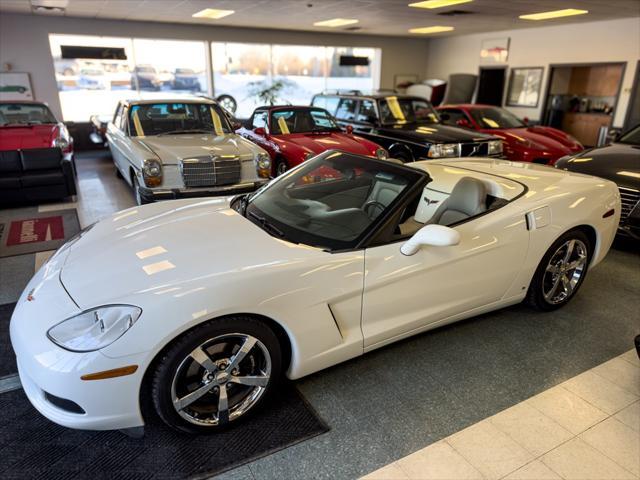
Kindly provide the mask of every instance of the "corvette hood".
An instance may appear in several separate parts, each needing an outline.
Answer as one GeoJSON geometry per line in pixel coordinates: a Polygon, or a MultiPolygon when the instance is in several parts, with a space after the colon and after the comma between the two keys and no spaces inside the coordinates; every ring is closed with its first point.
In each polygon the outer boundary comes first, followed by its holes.
{"type": "Polygon", "coordinates": [[[320,153],[329,149],[336,149],[358,154],[370,155],[374,153],[367,149],[356,137],[339,133],[323,133],[317,134],[313,133],[305,134],[296,134],[282,135],[277,138],[282,142],[286,142],[300,147],[307,152],[316,153],[320,153]]]}
{"type": "Polygon", "coordinates": [[[128,297],[170,289],[187,291],[197,287],[198,282],[224,275],[224,281],[230,281],[234,274],[260,274],[260,270],[282,266],[298,257],[321,254],[318,250],[285,242],[273,237],[229,207],[228,199],[174,201],[148,205],[119,212],[97,224],[87,232],[71,247],[63,267],[60,278],[71,297],[83,309],[106,304],[126,301],[128,297]]]}
{"type": "Polygon", "coordinates": [[[149,136],[136,139],[139,143],[159,157],[164,164],[177,164],[179,160],[206,155],[221,156],[219,155],[239,156],[245,158],[253,155],[255,147],[238,135],[228,134],[219,136],[206,134],[180,134],[176,135],[149,136]]]}
{"type": "Polygon", "coordinates": [[[38,125],[10,126],[0,127],[0,150],[28,149],[35,148],[46,148],[51,147],[52,140],[55,136],[57,128],[57,124],[46,124],[44,125],[38,125]]]}

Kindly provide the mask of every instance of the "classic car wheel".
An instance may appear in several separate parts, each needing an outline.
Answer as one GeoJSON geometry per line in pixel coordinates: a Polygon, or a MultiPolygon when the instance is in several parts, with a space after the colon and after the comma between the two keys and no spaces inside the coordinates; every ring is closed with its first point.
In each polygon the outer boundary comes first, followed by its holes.
{"type": "Polygon", "coordinates": [[[233,114],[235,114],[237,107],[237,103],[235,99],[231,96],[226,94],[224,94],[217,97],[216,100],[219,104],[221,106],[233,114]]]}
{"type": "Polygon", "coordinates": [[[279,158],[276,164],[276,176],[280,176],[288,171],[288,166],[285,160],[279,158]]]}
{"type": "Polygon", "coordinates": [[[268,326],[257,320],[247,317],[231,317],[210,321],[188,332],[178,339],[162,357],[153,376],[152,387],[152,399],[157,412],[164,422],[175,429],[190,433],[208,433],[217,431],[231,423],[244,418],[263,402],[275,385],[281,373],[281,353],[278,339],[268,326]]]}
{"type": "Polygon", "coordinates": [[[567,303],[573,298],[580,287],[586,275],[591,257],[591,250],[589,238],[581,230],[575,230],[566,233],[554,242],[541,261],[534,276],[527,295],[527,303],[541,310],[552,310],[560,307],[567,303]]]}

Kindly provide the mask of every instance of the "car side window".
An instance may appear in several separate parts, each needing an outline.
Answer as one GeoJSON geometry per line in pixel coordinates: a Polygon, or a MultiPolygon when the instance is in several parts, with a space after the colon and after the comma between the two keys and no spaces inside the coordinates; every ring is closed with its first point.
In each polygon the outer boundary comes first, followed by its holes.
{"type": "Polygon", "coordinates": [[[343,98],[340,102],[335,116],[339,119],[344,120],[355,120],[357,105],[358,103],[356,99],[343,98]]]}
{"type": "Polygon", "coordinates": [[[357,117],[357,121],[371,124],[377,122],[377,115],[374,102],[370,100],[361,100],[359,111],[357,117]]]}
{"type": "Polygon", "coordinates": [[[454,109],[446,109],[440,111],[442,122],[447,125],[456,126],[458,121],[464,119],[466,120],[466,116],[462,110],[454,109]]]}
{"type": "Polygon", "coordinates": [[[267,129],[267,111],[262,110],[264,111],[259,111],[255,112],[252,119],[252,123],[251,128],[255,130],[257,128],[262,128],[267,129]]]}

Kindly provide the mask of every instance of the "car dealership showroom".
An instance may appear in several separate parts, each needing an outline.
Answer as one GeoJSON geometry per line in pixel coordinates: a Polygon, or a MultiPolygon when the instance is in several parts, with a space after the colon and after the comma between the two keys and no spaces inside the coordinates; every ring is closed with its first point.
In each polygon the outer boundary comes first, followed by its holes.
{"type": "Polygon", "coordinates": [[[0,0],[0,479],[453,480],[640,479],[640,0],[0,0]]]}

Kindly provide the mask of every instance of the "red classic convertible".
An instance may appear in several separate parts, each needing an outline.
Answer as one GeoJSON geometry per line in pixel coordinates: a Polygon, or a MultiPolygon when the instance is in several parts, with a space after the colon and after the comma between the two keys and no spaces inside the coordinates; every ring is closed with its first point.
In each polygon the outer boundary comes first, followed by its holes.
{"type": "Polygon", "coordinates": [[[238,129],[237,133],[264,148],[271,156],[274,176],[278,176],[308,159],[324,151],[334,149],[356,154],[371,156],[381,159],[387,159],[387,152],[377,144],[352,134],[350,128],[345,132],[338,126],[331,114],[322,108],[303,106],[274,106],[257,108],[244,127],[238,129]]]}
{"type": "Polygon", "coordinates": [[[443,123],[472,129],[484,133],[488,133],[503,139],[503,155],[511,160],[530,162],[553,165],[560,157],[581,151],[585,148],[573,137],[555,128],[543,126],[528,126],[526,122],[521,120],[507,110],[502,108],[488,105],[462,104],[458,105],[445,105],[437,108],[440,114],[443,123]]]}
{"type": "Polygon", "coordinates": [[[58,122],[47,106],[41,102],[13,101],[1,101],[0,106],[0,204],[19,202],[31,202],[62,198],[76,194],[73,154],[73,140],[63,122],[58,122]]]}

